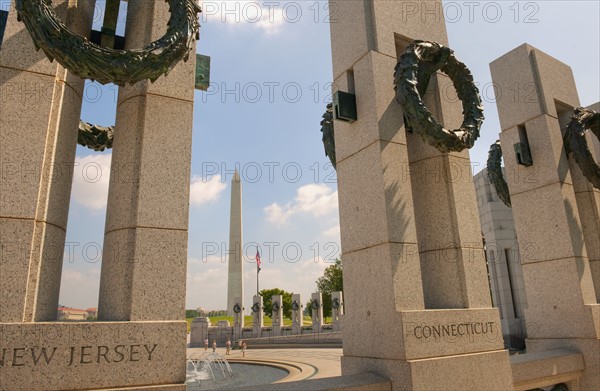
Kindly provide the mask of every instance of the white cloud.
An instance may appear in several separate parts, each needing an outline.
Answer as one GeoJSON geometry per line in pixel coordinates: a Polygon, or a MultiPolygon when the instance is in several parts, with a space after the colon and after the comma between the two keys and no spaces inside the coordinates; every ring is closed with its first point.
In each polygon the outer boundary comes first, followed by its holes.
{"type": "Polygon", "coordinates": [[[111,154],[95,154],[84,157],[76,156],[74,171],[72,196],[75,202],[96,211],[105,209],[107,202],[110,176],[111,154]]]}
{"type": "Polygon", "coordinates": [[[290,202],[283,206],[279,205],[278,203],[274,203],[264,208],[267,221],[272,224],[281,225],[285,224],[293,216],[299,214],[307,214],[316,217],[326,216],[338,210],[338,193],[324,184],[311,184],[300,187],[297,191],[296,197],[290,202]]]}
{"type": "Polygon", "coordinates": [[[296,10],[288,10],[278,6],[265,4],[264,2],[245,0],[239,0],[237,1],[204,1],[202,4],[203,13],[201,15],[204,21],[215,23],[220,22],[232,28],[243,27],[252,27],[260,29],[267,35],[273,35],[279,32],[286,19],[293,20],[297,19],[296,10]]]}
{"type": "Polygon", "coordinates": [[[100,268],[95,268],[84,271],[79,271],[67,268],[63,268],[62,274],[59,303],[66,306],[83,309],[93,307],[97,307],[98,302],[100,275],[100,268]]]}
{"type": "Polygon", "coordinates": [[[339,239],[340,235],[340,228],[339,223],[323,231],[322,234],[325,238],[339,239]]]}
{"type": "Polygon", "coordinates": [[[217,201],[227,186],[221,179],[221,176],[217,175],[207,179],[194,176],[191,181],[190,194],[190,204],[194,206],[198,206],[217,201]]]}
{"type": "Polygon", "coordinates": [[[188,265],[186,291],[186,308],[191,309],[201,306],[210,310],[215,309],[223,309],[226,307],[227,293],[227,272],[228,270],[227,257],[213,256],[209,256],[203,259],[188,258],[188,265]]]}

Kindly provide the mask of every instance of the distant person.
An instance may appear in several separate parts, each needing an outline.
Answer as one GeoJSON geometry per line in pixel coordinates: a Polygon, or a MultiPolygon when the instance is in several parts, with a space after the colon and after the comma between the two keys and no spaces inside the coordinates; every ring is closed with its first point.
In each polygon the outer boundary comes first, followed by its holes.
{"type": "Polygon", "coordinates": [[[244,358],[245,356],[247,345],[245,341],[243,341],[241,345],[242,350],[242,354],[244,358]]]}
{"type": "Polygon", "coordinates": [[[204,343],[205,351],[207,351],[209,345],[209,341],[208,338],[205,338],[204,343]]]}
{"type": "Polygon", "coordinates": [[[213,340],[212,349],[213,349],[213,353],[215,353],[216,352],[217,344],[216,340],[213,340]]]}
{"type": "Polygon", "coordinates": [[[231,342],[229,338],[226,343],[226,355],[230,355],[231,346],[231,342]]]}

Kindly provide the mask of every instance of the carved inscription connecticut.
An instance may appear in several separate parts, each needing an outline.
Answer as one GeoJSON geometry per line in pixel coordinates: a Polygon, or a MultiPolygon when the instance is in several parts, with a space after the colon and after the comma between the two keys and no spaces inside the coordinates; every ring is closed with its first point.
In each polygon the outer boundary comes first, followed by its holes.
{"type": "Polygon", "coordinates": [[[45,365],[53,365],[68,366],[92,364],[107,364],[129,362],[148,361],[152,361],[153,356],[156,351],[158,344],[128,344],[126,345],[118,345],[111,347],[102,345],[96,346],[44,347],[28,347],[8,348],[0,347],[0,368],[45,365]]]}
{"type": "Polygon", "coordinates": [[[494,327],[495,322],[470,322],[466,323],[456,323],[446,324],[426,325],[426,324],[414,327],[412,333],[415,338],[420,339],[443,339],[447,338],[454,339],[462,337],[471,337],[481,335],[495,334],[499,331],[499,327],[494,327]]]}

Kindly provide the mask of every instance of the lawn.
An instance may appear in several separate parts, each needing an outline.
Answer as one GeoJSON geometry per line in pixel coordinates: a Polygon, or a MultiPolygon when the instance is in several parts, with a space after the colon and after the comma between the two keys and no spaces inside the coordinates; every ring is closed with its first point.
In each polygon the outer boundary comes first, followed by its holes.
{"type": "MultiPolygon", "coordinates": [[[[215,317],[210,317],[211,325],[216,326],[218,322],[222,320],[226,320],[230,322],[230,325],[233,325],[233,316],[217,316],[215,317]]],[[[251,315],[249,316],[245,316],[244,321],[244,327],[252,327],[253,320],[251,315]]],[[[272,326],[272,318],[264,316],[264,327],[272,326]]],[[[304,316],[303,321],[303,325],[311,325],[311,317],[307,316],[304,316]]],[[[284,326],[291,326],[292,324],[291,319],[285,318],[283,319],[284,326]]],[[[187,323],[188,333],[190,332],[191,323],[194,318],[186,318],[187,323]]],[[[331,318],[325,318],[325,323],[331,323],[331,318]]]]}

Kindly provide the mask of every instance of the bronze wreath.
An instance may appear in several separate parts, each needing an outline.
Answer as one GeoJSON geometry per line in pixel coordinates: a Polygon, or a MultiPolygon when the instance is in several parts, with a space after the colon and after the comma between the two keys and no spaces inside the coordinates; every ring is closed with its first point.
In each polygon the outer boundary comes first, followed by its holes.
{"type": "Polygon", "coordinates": [[[19,21],[24,23],[32,38],[37,50],[42,49],[50,61],[56,60],[69,71],[83,79],[93,79],[103,84],[114,83],[119,85],[134,84],[142,80],[149,79],[153,82],[163,74],[167,74],[181,60],[187,61],[196,41],[199,37],[199,27],[198,14],[201,10],[194,0],[168,0],[171,13],[166,34],[161,38],[142,49],[130,50],[117,50],[100,46],[92,43],[86,38],[73,33],[57,16],[52,7],[51,0],[16,0],[15,4],[19,21]]]}
{"type": "Polygon", "coordinates": [[[252,307],[252,311],[255,313],[258,313],[260,311],[260,307],[258,302],[255,302],[252,307]]]}
{"type": "Polygon", "coordinates": [[[575,160],[579,166],[584,176],[592,183],[593,187],[600,189],[600,166],[595,162],[592,154],[589,149],[585,135],[586,130],[590,130],[600,141],[600,113],[580,107],[575,109],[574,115],[572,116],[565,135],[565,140],[567,145],[575,160]]]}
{"type": "Polygon", "coordinates": [[[241,312],[241,305],[240,307],[239,303],[236,303],[233,308],[234,313],[236,313],[236,314],[241,312]]]}
{"type": "Polygon", "coordinates": [[[279,302],[274,302],[272,305],[272,310],[276,312],[279,312],[280,308],[279,302]]]}
{"type": "Polygon", "coordinates": [[[332,308],[334,309],[338,309],[340,307],[340,303],[338,298],[334,298],[332,301],[332,308]]]}
{"type": "Polygon", "coordinates": [[[114,126],[110,127],[106,127],[94,125],[80,120],[78,134],[78,144],[79,144],[95,151],[101,152],[107,149],[111,149],[113,144],[114,126]]]}
{"type": "Polygon", "coordinates": [[[335,170],[336,168],[335,141],[334,136],[333,106],[332,103],[328,104],[325,112],[322,117],[323,119],[320,124],[321,124],[321,131],[323,134],[322,140],[324,145],[325,154],[330,160],[335,170]]]}
{"type": "Polygon", "coordinates": [[[294,300],[292,304],[292,309],[296,311],[300,309],[300,305],[297,300],[294,300]]]}
{"type": "Polygon", "coordinates": [[[443,152],[459,152],[465,149],[472,148],[480,133],[481,126],[484,119],[483,110],[478,88],[474,84],[473,77],[466,65],[457,60],[452,50],[437,43],[424,41],[414,41],[400,57],[394,73],[396,96],[396,100],[402,105],[407,126],[421,136],[425,142],[443,152]],[[422,101],[422,97],[426,92],[430,76],[434,73],[439,70],[448,75],[453,83],[459,98],[462,102],[464,119],[460,128],[455,130],[447,130],[437,121],[422,101]]]}
{"type": "Polygon", "coordinates": [[[313,309],[317,310],[320,306],[318,300],[313,300],[311,304],[312,309],[313,309]]]}
{"type": "Polygon", "coordinates": [[[487,174],[491,184],[493,185],[499,198],[506,206],[511,207],[511,201],[507,182],[505,180],[503,175],[501,166],[502,152],[500,141],[499,140],[490,146],[487,163],[487,174]]]}

